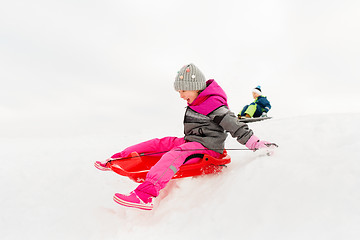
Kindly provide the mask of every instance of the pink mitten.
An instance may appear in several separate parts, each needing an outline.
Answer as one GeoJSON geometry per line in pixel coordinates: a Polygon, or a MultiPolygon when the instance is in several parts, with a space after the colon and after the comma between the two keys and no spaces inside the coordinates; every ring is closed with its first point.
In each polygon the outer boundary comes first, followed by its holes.
{"type": "Polygon", "coordinates": [[[252,135],[245,145],[248,149],[256,151],[257,150],[261,148],[265,148],[270,146],[275,144],[271,143],[270,143],[266,141],[260,141],[260,139],[254,135],[252,135]]]}

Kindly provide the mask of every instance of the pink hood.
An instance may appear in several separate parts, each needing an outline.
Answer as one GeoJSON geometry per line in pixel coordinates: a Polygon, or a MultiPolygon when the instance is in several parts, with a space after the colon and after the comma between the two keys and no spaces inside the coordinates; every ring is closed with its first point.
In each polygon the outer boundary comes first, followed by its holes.
{"type": "Polygon", "coordinates": [[[222,88],[217,84],[215,80],[211,79],[206,82],[207,87],[198,95],[198,96],[192,103],[187,105],[191,108],[191,109],[201,114],[206,115],[207,115],[216,109],[222,106],[228,106],[227,102],[227,98],[226,94],[222,88]]]}

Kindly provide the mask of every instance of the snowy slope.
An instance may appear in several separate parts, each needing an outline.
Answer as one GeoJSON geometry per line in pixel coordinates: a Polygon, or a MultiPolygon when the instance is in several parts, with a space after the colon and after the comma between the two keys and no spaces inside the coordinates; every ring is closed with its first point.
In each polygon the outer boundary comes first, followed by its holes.
{"type": "MultiPolygon", "coordinates": [[[[2,1],[0,11],[0,231],[0,240],[37,239],[174,239],[269,239],[286,240],[301,239],[360,240],[360,178],[359,113],[360,45],[359,16],[360,0],[279,0],[275,1],[223,0],[197,0],[171,1],[167,0],[45,1],[2,1]],[[251,89],[260,84],[273,107],[270,113],[273,119],[249,125],[261,139],[277,142],[280,146],[273,157],[262,157],[250,151],[231,151],[232,162],[222,175],[183,179],[171,182],[158,198],[154,212],[141,212],[124,208],[114,203],[112,197],[115,192],[127,193],[138,185],[113,173],[101,172],[92,166],[95,161],[104,159],[132,144],[155,137],[182,136],[182,122],[185,104],[173,90],[173,80],[179,67],[194,62],[208,79],[214,78],[227,93],[231,109],[237,114],[245,104],[251,103],[251,89]]],[[[227,141],[227,148],[242,147],[230,137],[227,141]]]]}
{"type": "MultiPolygon", "coordinates": [[[[125,193],[133,189],[137,184],[113,173],[99,171],[92,166],[93,162],[115,152],[109,152],[109,142],[116,141],[116,137],[104,140],[91,136],[76,138],[53,139],[49,138],[2,140],[1,144],[6,149],[0,159],[7,159],[0,170],[2,195],[1,202],[1,239],[53,239],[145,239],[199,239],[358,239],[360,235],[359,225],[360,221],[360,146],[358,122],[360,121],[360,114],[347,114],[342,116],[326,115],[308,116],[274,119],[250,125],[257,135],[264,139],[276,142],[280,146],[273,157],[265,157],[249,151],[231,151],[232,162],[221,175],[173,180],[157,199],[155,210],[149,212],[127,209],[114,203],[112,197],[115,192],[125,193]]],[[[230,136],[227,141],[227,148],[242,147],[230,136]]],[[[125,147],[125,142],[119,141],[115,143],[125,147]]]]}

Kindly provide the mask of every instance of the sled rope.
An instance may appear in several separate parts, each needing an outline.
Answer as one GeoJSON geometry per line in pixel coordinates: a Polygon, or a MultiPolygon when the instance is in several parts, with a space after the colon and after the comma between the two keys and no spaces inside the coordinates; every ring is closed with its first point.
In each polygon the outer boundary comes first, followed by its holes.
{"type": "MultiPolygon", "coordinates": [[[[176,150],[171,150],[158,152],[148,153],[139,153],[139,156],[149,156],[153,155],[166,153],[172,151],[200,151],[205,149],[184,149],[186,150],[180,149],[174,149],[176,150]]],[[[256,148],[252,150],[253,149],[241,148],[231,148],[227,149],[207,149],[215,151],[217,150],[236,151],[255,151],[260,150],[256,148]]],[[[114,158],[108,161],[109,162],[111,162],[117,160],[122,160],[134,158],[138,157],[136,156],[129,156],[131,157],[118,158],[114,158]]],[[[268,147],[269,147],[273,146],[278,147],[278,145],[274,143],[267,143],[269,144],[264,144],[268,147]]]]}
{"type": "MultiPolygon", "coordinates": [[[[178,149],[174,149],[176,150],[171,150],[158,152],[148,153],[139,153],[139,156],[148,156],[165,153],[172,151],[196,151],[205,150],[203,149],[184,149],[186,150],[178,149]]],[[[236,151],[256,151],[257,149],[254,150],[242,148],[231,148],[229,149],[207,149],[210,150],[216,151],[217,150],[236,151]]],[[[129,156],[131,157],[118,158],[114,158],[108,161],[109,162],[111,162],[117,160],[122,160],[134,158],[138,157],[136,156],[129,156]]]]}

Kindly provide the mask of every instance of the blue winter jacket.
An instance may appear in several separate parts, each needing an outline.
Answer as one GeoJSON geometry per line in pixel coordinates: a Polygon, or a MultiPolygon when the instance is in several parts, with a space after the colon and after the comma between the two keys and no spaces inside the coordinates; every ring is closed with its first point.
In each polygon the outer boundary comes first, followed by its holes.
{"type": "Polygon", "coordinates": [[[239,114],[239,115],[244,116],[247,114],[251,117],[260,117],[264,111],[265,112],[267,113],[271,108],[270,102],[269,102],[265,96],[259,96],[256,100],[249,105],[246,105],[243,109],[239,114]]]}
{"type": "Polygon", "coordinates": [[[268,112],[271,108],[270,102],[266,99],[268,98],[264,96],[260,96],[253,102],[256,104],[261,108],[262,112],[268,112]]]}

